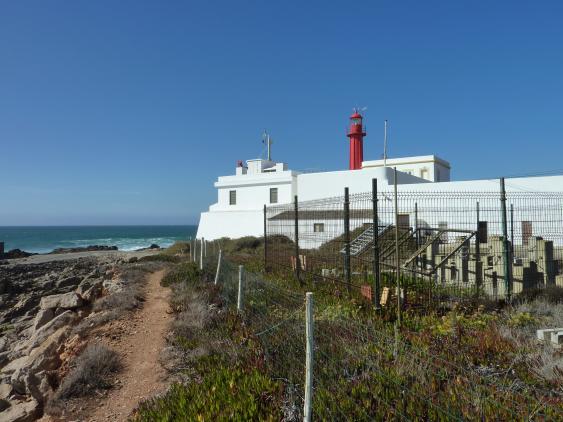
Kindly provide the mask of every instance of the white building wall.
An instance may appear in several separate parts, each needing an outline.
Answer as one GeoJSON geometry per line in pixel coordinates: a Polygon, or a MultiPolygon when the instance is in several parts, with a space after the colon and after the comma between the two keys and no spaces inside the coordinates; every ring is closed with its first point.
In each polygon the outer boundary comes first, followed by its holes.
{"type": "Polygon", "coordinates": [[[365,161],[361,164],[363,169],[374,168],[382,168],[385,166],[391,168],[397,168],[397,170],[433,182],[441,182],[450,181],[450,164],[446,161],[433,155],[427,156],[420,156],[396,158],[387,159],[386,161],[382,160],[365,161]]]}
{"type": "MultiPolygon", "coordinates": [[[[370,168],[364,169],[305,174],[300,174],[297,181],[298,187],[297,191],[300,201],[325,198],[336,196],[340,196],[344,194],[344,188],[348,187],[351,194],[371,191],[373,178],[378,179],[378,188],[385,189],[390,185],[393,186],[394,174],[394,169],[387,167],[383,168],[370,168]]],[[[398,184],[427,184],[428,181],[400,172],[397,174],[398,184]]]]}

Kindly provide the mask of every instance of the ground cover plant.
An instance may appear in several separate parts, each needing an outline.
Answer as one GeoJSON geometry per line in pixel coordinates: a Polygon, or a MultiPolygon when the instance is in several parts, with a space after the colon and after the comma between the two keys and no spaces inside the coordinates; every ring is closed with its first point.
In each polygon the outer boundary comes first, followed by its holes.
{"type": "Polygon", "coordinates": [[[194,264],[180,264],[166,281],[172,286],[176,318],[170,342],[170,357],[180,381],[164,397],[145,402],[139,409],[138,420],[227,419],[267,418],[294,420],[302,419],[305,351],[304,324],[304,292],[313,290],[315,305],[315,351],[313,413],[318,420],[559,420],[563,419],[563,379],[561,375],[561,352],[548,345],[538,344],[534,339],[536,327],[560,322],[562,306],[557,288],[549,297],[549,307],[545,307],[546,296],[522,298],[512,306],[497,306],[478,300],[454,303],[448,299],[431,309],[406,308],[400,328],[395,322],[393,304],[385,312],[379,312],[359,293],[313,279],[304,278],[304,287],[287,272],[278,271],[265,274],[246,273],[243,311],[236,313],[237,264],[247,261],[259,265],[261,252],[257,246],[255,256],[246,251],[225,264],[219,286],[212,285],[214,266],[210,263],[202,273],[194,264]],[[238,404],[251,397],[253,413],[251,417],[238,404]],[[210,405],[202,409],[191,403],[200,399],[210,405]],[[209,403],[208,398],[221,404],[219,411],[209,403]],[[235,391],[230,382],[241,386],[235,391]]]}

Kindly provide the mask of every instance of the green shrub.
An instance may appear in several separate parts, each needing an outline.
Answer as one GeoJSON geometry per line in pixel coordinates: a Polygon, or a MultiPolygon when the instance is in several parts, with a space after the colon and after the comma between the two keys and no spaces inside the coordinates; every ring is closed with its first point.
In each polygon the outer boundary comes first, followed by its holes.
{"type": "Polygon", "coordinates": [[[138,259],[138,262],[150,262],[154,261],[163,262],[177,263],[180,262],[181,258],[176,256],[163,253],[158,253],[160,254],[148,255],[144,256],[138,259]]]}
{"type": "Polygon", "coordinates": [[[164,286],[168,286],[175,283],[184,282],[192,283],[196,282],[200,280],[202,276],[202,272],[195,263],[191,262],[187,262],[179,265],[164,276],[161,283],[164,286]]]}
{"type": "Polygon", "coordinates": [[[210,368],[211,372],[206,374],[201,383],[191,381],[188,385],[174,384],[164,396],[150,400],[141,404],[134,420],[139,421],[180,421],[191,420],[204,421],[227,420],[267,420],[272,421],[281,419],[281,395],[282,389],[280,384],[263,375],[255,369],[249,370],[236,369],[220,366],[214,368],[210,368]]]}

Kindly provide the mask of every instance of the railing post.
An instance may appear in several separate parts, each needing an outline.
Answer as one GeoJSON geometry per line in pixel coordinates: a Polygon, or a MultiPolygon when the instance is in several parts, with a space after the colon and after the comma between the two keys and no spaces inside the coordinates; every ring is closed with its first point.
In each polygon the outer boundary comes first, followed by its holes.
{"type": "Polygon", "coordinates": [[[307,291],[306,296],[306,353],[305,372],[305,382],[304,415],[303,422],[310,422],[312,414],[313,375],[313,367],[314,337],[313,293],[307,291]]]}
{"type": "Polygon", "coordinates": [[[266,272],[268,271],[267,258],[268,260],[268,255],[267,228],[267,209],[265,204],[264,203],[263,210],[263,221],[264,251],[264,271],[266,272]]]}
{"type": "Polygon", "coordinates": [[[380,310],[380,273],[379,252],[380,254],[379,245],[379,239],[378,235],[379,231],[378,208],[378,202],[377,179],[373,177],[372,182],[372,195],[373,217],[372,226],[373,224],[373,264],[374,286],[374,296],[373,298],[375,309],[380,310]]]}
{"type": "Polygon", "coordinates": [[[294,197],[294,223],[295,245],[295,262],[296,266],[295,275],[301,286],[303,283],[300,276],[301,266],[299,254],[299,227],[298,204],[298,197],[296,194],[294,197]]]}
{"type": "Polygon", "coordinates": [[[237,304],[237,310],[240,314],[243,308],[244,293],[243,295],[244,285],[244,267],[241,265],[239,265],[238,287],[237,304]]]}
{"type": "Polygon", "coordinates": [[[217,285],[218,283],[220,272],[222,261],[222,251],[220,248],[218,256],[217,268],[215,277],[214,284],[217,285]]]}
{"type": "Polygon", "coordinates": [[[349,200],[349,189],[350,188],[346,187],[344,193],[344,224],[345,246],[345,254],[344,265],[346,284],[349,297],[351,294],[351,272],[350,249],[350,229],[349,200]]]}
{"type": "Polygon", "coordinates": [[[400,275],[401,277],[400,267],[399,244],[399,238],[398,203],[397,174],[397,170],[395,166],[394,171],[394,201],[395,223],[395,246],[396,262],[396,266],[397,302],[397,321],[399,326],[401,325],[402,307],[401,290],[400,275]]]}
{"type": "Polygon", "coordinates": [[[505,290],[505,294],[507,301],[511,300],[512,287],[511,272],[510,246],[509,245],[508,237],[507,216],[506,201],[505,178],[500,178],[501,198],[502,225],[503,235],[503,256],[504,272],[505,290]]]}

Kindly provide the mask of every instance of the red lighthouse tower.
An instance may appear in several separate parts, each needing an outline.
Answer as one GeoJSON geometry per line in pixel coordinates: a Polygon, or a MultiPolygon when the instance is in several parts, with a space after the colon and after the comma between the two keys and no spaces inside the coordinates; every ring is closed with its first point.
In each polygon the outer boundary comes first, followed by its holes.
{"type": "Polygon", "coordinates": [[[352,170],[361,169],[363,158],[363,137],[367,135],[363,132],[362,121],[362,117],[360,113],[356,109],[350,118],[351,122],[349,131],[347,135],[350,139],[350,156],[349,169],[352,170]]]}

